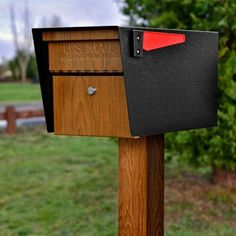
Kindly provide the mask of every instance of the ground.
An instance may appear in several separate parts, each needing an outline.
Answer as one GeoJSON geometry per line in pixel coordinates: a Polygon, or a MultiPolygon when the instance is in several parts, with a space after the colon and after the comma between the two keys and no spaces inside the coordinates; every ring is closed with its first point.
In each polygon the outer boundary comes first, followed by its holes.
{"type": "MultiPolygon", "coordinates": [[[[0,143],[0,236],[22,235],[37,236],[58,236],[62,235],[75,236],[79,235],[84,236],[112,236],[117,235],[117,153],[116,140],[106,138],[72,137],[54,136],[46,133],[44,127],[39,127],[31,130],[18,130],[18,134],[14,136],[1,135],[0,143]]],[[[236,190],[214,185],[210,182],[210,170],[192,168],[185,164],[179,164],[173,160],[165,165],[165,236],[236,236],[236,190]]]]}
{"type": "Polygon", "coordinates": [[[165,185],[166,189],[165,201],[166,217],[166,235],[181,236],[199,235],[220,236],[231,236],[236,235],[236,189],[219,186],[212,184],[209,171],[204,170],[204,175],[200,169],[194,169],[186,165],[184,166],[179,164],[176,166],[172,163],[166,164],[166,181],[165,185]]]}

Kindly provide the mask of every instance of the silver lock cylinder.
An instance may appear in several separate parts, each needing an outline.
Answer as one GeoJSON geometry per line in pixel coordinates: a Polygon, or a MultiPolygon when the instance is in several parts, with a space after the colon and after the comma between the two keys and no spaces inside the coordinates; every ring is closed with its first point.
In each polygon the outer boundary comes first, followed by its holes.
{"type": "Polygon", "coordinates": [[[92,96],[93,95],[96,93],[96,88],[91,86],[89,87],[88,87],[87,91],[88,95],[92,96]]]}

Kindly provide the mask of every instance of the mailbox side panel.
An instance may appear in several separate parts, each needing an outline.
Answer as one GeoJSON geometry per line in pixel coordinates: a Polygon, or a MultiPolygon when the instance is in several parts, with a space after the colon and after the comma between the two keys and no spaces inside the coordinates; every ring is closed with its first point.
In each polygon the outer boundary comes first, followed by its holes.
{"type": "Polygon", "coordinates": [[[43,102],[46,121],[47,131],[50,132],[54,132],[54,123],[53,104],[53,93],[52,76],[49,74],[48,69],[49,65],[48,60],[48,49],[47,42],[42,41],[42,30],[34,29],[33,30],[33,35],[35,51],[37,62],[38,72],[39,74],[41,91],[43,102]]]}
{"type": "Polygon", "coordinates": [[[123,27],[119,29],[126,90],[131,132],[132,136],[143,136],[164,133],[164,132],[209,127],[215,126],[217,121],[217,63],[218,39],[218,34],[214,32],[207,32],[176,30],[153,29],[141,28],[129,28],[123,27]],[[155,31],[185,34],[187,42],[146,52],[144,51],[142,57],[132,57],[132,29],[140,30],[155,31]]]}

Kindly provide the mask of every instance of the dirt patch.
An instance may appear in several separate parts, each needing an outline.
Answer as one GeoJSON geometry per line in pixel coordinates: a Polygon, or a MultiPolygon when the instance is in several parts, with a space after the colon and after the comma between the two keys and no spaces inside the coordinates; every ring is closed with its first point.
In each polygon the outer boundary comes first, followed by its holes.
{"type": "Polygon", "coordinates": [[[231,188],[213,184],[209,177],[190,173],[179,174],[177,179],[175,176],[170,177],[166,176],[165,185],[165,193],[166,221],[178,224],[188,224],[197,229],[210,227],[211,224],[226,224],[236,228],[236,188],[231,188]]]}

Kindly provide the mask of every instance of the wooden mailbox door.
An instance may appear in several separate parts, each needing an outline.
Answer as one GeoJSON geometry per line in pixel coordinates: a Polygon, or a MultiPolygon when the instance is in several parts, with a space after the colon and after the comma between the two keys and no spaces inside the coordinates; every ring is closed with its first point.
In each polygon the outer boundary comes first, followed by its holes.
{"type": "Polygon", "coordinates": [[[124,79],[122,76],[53,76],[54,112],[54,122],[55,134],[85,135],[92,136],[111,136],[130,137],[127,107],[125,98],[124,79]],[[94,95],[89,95],[87,91],[89,87],[93,87],[97,89],[94,95]]]}

